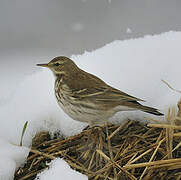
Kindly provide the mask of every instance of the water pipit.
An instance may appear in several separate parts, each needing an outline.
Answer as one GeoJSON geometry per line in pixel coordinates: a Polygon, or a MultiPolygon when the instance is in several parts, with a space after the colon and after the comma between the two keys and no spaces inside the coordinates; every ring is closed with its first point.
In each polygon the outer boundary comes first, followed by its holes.
{"type": "Polygon", "coordinates": [[[46,67],[50,69],[54,73],[55,77],[55,95],[60,106],[72,119],[83,122],[87,122],[91,126],[99,125],[104,123],[116,113],[120,111],[140,110],[145,112],[159,116],[164,115],[157,110],[157,109],[140,104],[139,101],[144,101],[140,99],[127,94],[106,84],[103,80],[81,69],[70,59],[64,56],[60,56],[53,59],[47,64],[36,64],[39,66],[46,67]]]}

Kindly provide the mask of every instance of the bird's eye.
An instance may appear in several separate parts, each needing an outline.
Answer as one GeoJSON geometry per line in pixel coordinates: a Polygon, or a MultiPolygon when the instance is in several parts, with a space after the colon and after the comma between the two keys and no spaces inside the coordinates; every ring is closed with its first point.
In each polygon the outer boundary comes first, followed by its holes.
{"type": "Polygon", "coordinates": [[[60,64],[59,63],[55,63],[54,66],[59,66],[60,64]]]}

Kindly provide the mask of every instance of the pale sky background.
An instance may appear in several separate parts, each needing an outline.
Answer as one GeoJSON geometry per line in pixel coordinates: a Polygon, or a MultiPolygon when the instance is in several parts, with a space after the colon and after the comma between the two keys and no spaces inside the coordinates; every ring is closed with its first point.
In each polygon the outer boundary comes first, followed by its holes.
{"type": "Polygon", "coordinates": [[[4,55],[17,53],[30,52],[33,54],[39,52],[58,51],[62,54],[67,55],[83,53],[85,50],[89,51],[94,50],[105,45],[106,44],[112,42],[113,40],[133,38],[143,36],[146,34],[156,34],[167,31],[174,30],[181,30],[181,0],[99,0],[30,0],[0,0],[0,53],[4,55]],[[132,33],[127,32],[127,28],[131,29],[132,33]]]}

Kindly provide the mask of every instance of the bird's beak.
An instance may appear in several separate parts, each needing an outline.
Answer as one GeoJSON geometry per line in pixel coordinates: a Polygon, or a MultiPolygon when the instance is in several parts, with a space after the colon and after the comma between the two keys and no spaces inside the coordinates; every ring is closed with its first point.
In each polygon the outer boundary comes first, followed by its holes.
{"type": "Polygon", "coordinates": [[[37,66],[45,67],[49,67],[48,64],[37,64],[37,66]]]}

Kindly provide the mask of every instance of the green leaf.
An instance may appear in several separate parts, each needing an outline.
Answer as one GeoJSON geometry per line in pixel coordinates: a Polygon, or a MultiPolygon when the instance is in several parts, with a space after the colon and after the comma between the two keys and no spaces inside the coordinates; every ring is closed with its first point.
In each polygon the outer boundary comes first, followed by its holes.
{"type": "Polygon", "coordinates": [[[22,142],[24,134],[26,130],[28,123],[28,121],[26,121],[23,128],[20,142],[20,146],[22,146],[22,142]]]}

